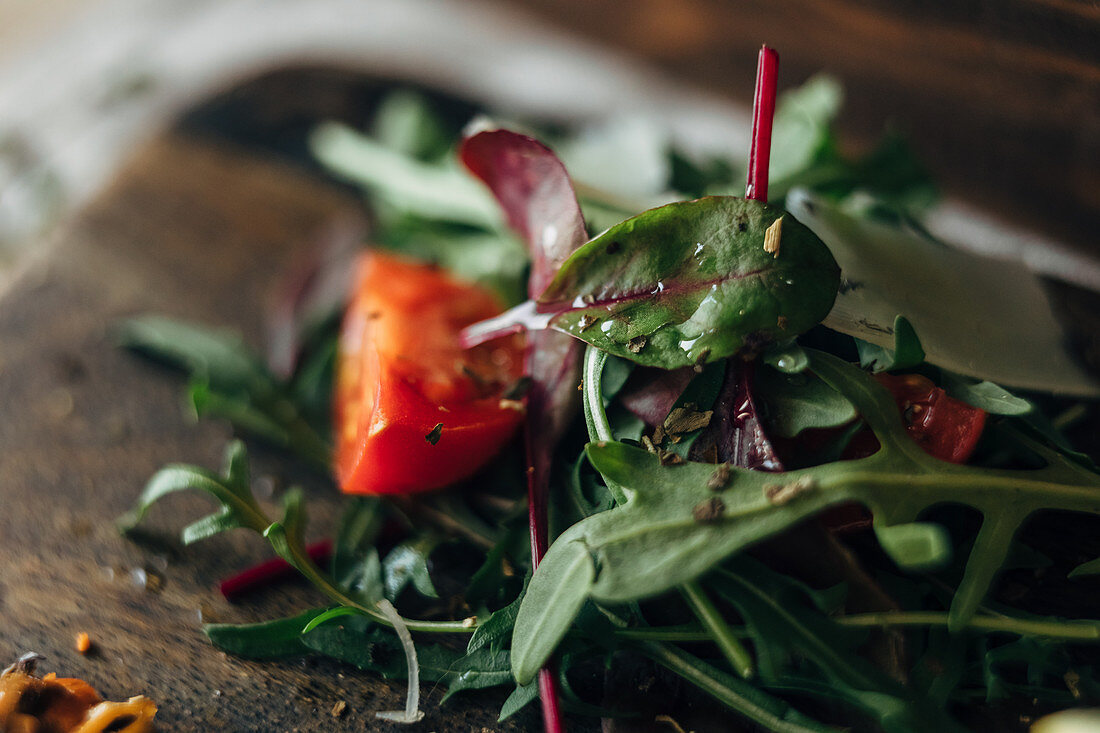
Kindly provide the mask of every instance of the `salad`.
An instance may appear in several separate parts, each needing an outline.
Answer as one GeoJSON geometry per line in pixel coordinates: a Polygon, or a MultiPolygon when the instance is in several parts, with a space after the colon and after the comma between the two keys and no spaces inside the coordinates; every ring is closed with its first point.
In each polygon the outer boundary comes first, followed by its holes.
{"type": "MultiPolygon", "coordinates": [[[[217,647],[245,658],[326,655],[408,684],[407,708],[378,715],[399,724],[421,720],[420,686],[428,681],[458,692],[502,686],[502,721],[538,700],[546,731],[565,730],[563,713],[677,728],[681,709],[713,708],[721,730],[749,724],[772,731],[1024,729],[1041,714],[1100,700],[1088,575],[1100,569],[1085,543],[1067,551],[1068,540],[1100,512],[1100,471],[1061,434],[1085,413],[1097,386],[1057,343],[1057,332],[1023,286],[1007,294],[986,271],[988,297],[968,311],[972,327],[999,307],[1030,307],[1013,334],[961,339],[959,319],[939,312],[961,296],[938,289],[936,257],[969,267],[921,229],[918,216],[935,194],[920,168],[896,138],[856,161],[839,153],[829,125],[839,102],[835,83],[818,78],[778,103],[774,125],[776,57],[763,50],[748,171],[722,159],[699,161],[633,130],[540,139],[482,120],[473,121],[457,144],[423,98],[397,93],[379,110],[370,135],[327,124],[312,137],[318,160],[367,191],[374,224],[368,249],[330,249],[294,279],[284,306],[272,315],[272,352],[263,360],[230,335],[146,315],[121,325],[123,345],[188,370],[193,408],[300,456],[349,495],[347,511],[331,542],[306,545],[305,493],[287,490],[282,517],[268,517],[252,493],[244,443],[228,445],[223,471],[173,464],[154,474],[122,528],[133,528],[158,501],[179,490],[205,490],[220,507],[182,530],[186,544],[238,527],[253,530],[326,597],[325,605],[288,618],[250,625],[208,624],[203,630],[217,647]],[[1038,571],[1081,579],[1057,615],[999,578],[1038,571]],[[1053,345],[1042,362],[1005,362],[1004,352],[1032,337],[1053,345]],[[630,140],[619,172],[590,164],[630,140]],[[1066,537],[1029,530],[1054,516],[1066,537]],[[1045,381],[1062,401],[1035,392],[1045,381]],[[906,269],[866,265],[904,261],[906,269]]],[[[229,579],[233,589],[273,580],[277,563],[229,579]]]]}

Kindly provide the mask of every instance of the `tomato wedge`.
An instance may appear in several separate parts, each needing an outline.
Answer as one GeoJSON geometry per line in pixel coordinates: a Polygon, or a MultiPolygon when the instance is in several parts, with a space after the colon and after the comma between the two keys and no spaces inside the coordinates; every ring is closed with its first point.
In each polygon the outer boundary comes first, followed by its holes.
{"type": "Polygon", "coordinates": [[[335,475],[343,492],[362,494],[402,494],[441,488],[469,476],[499,453],[523,419],[522,404],[501,397],[523,374],[523,337],[511,336],[464,351],[459,345],[458,334],[465,326],[501,313],[502,305],[492,293],[478,286],[457,280],[439,269],[381,252],[369,252],[359,261],[355,288],[342,325],[337,356],[334,414],[335,426],[335,475]]]}
{"type": "Polygon", "coordinates": [[[986,412],[947,395],[945,391],[923,376],[913,374],[899,375],[878,374],[874,377],[891,392],[901,412],[908,433],[929,455],[951,463],[964,464],[973,452],[983,431],[987,416],[986,412]]]}

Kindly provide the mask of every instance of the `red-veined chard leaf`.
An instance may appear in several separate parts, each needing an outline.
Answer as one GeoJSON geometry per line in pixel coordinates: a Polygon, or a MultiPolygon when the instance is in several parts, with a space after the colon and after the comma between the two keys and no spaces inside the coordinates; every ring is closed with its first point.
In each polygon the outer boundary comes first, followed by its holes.
{"type": "MultiPolygon", "coordinates": [[[[532,138],[504,130],[488,130],[465,138],[459,153],[466,166],[488,186],[500,204],[511,227],[518,232],[527,245],[533,263],[527,286],[532,299],[553,279],[562,263],[588,238],[583,218],[568,172],[551,150],[532,138]]],[[[553,452],[574,415],[579,401],[574,385],[580,380],[580,343],[562,334],[542,329],[528,334],[524,371],[531,381],[526,400],[525,448],[528,464],[528,495],[533,566],[537,568],[549,545],[548,510],[549,479],[553,452]]],[[[550,730],[559,715],[556,680],[552,670],[542,669],[539,675],[544,718],[550,730]]]]}
{"type": "Polygon", "coordinates": [[[470,171],[487,185],[499,203],[508,223],[526,242],[533,261],[529,289],[532,298],[537,297],[554,277],[561,265],[587,238],[584,222],[573,186],[564,166],[551,150],[533,138],[506,130],[487,130],[464,139],[459,153],[462,161],[470,171]]]}
{"type": "MultiPolygon", "coordinates": [[[[463,141],[459,154],[464,164],[488,186],[503,210],[507,221],[525,241],[532,259],[532,269],[528,284],[529,297],[534,298],[554,276],[563,261],[587,239],[583,218],[567,171],[551,150],[533,138],[506,130],[488,130],[474,134],[463,141]]],[[[528,334],[525,371],[532,380],[527,394],[527,449],[529,464],[535,469],[531,474],[530,501],[536,525],[545,528],[546,496],[552,452],[574,414],[578,401],[574,386],[579,379],[579,346],[574,340],[549,331],[533,331],[528,334]]],[[[548,543],[546,536],[534,537],[537,564],[548,543]]],[[[544,535],[546,529],[541,529],[535,534],[544,535]]]]}
{"type": "Polygon", "coordinates": [[[551,315],[550,325],[609,352],[641,364],[671,369],[754,351],[773,341],[789,338],[819,323],[829,313],[839,285],[839,269],[825,245],[809,230],[780,209],[756,201],[730,197],[707,197],[693,201],[680,202],[649,210],[606,231],[573,253],[538,300],[538,310],[551,315]]]}
{"type": "Polygon", "coordinates": [[[725,378],[714,407],[715,418],[712,424],[712,433],[719,460],[742,468],[767,471],[782,471],[783,467],[765,431],[756,407],[753,388],[755,367],[754,363],[734,359],[727,362],[725,378]]]}

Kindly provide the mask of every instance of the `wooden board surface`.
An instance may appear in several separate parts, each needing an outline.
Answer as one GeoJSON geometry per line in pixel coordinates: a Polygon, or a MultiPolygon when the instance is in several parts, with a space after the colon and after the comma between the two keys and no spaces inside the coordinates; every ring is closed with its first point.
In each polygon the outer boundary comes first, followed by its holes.
{"type": "MultiPolygon", "coordinates": [[[[129,507],[149,476],[166,462],[181,461],[217,468],[229,431],[217,422],[190,423],[181,409],[181,379],[115,348],[110,337],[111,323],[121,317],[150,311],[240,329],[258,347],[263,308],[293,254],[329,220],[358,206],[345,192],[271,160],[205,140],[170,134],[138,154],[114,184],[64,230],[47,253],[0,299],[0,615],[0,661],[33,650],[48,656],[42,670],[86,678],[105,695],[118,700],[140,692],[159,702],[161,730],[246,731],[389,730],[373,719],[373,711],[403,707],[404,687],[328,662],[252,663],[220,654],[201,635],[199,612],[208,620],[249,622],[324,603],[306,587],[293,584],[232,607],[214,591],[215,580],[267,556],[263,540],[242,531],[182,549],[175,538],[181,525],[210,508],[205,498],[179,496],[153,509],[148,527],[165,542],[139,545],[118,536],[112,520],[129,507]],[[84,658],[73,649],[77,631],[88,631],[99,652],[84,658]],[[342,699],[348,712],[338,721],[329,712],[342,699]],[[134,580],[143,572],[154,581],[146,586],[134,580]]],[[[495,721],[502,694],[462,696],[439,709],[439,691],[426,684],[428,717],[415,731],[527,730],[534,720],[528,716],[499,727],[495,721]]],[[[255,475],[281,486],[301,480],[309,493],[315,533],[331,527],[339,499],[324,480],[297,472],[270,453],[253,450],[255,475]]]]}

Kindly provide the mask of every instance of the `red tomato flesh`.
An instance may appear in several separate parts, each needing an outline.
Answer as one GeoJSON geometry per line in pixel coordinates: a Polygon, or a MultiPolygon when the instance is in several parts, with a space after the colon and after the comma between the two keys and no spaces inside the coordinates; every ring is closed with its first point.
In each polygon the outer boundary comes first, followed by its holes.
{"type": "Polygon", "coordinates": [[[470,476],[498,453],[524,418],[521,405],[502,398],[502,393],[523,375],[522,337],[507,337],[467,350],[460,348],[457,335],[465,326],[501,313],[502,305],[490,291],[454,278],[435,267],[379,252],[369,252],[360,259],[355,287],[342,326],[337,357],[334,412],[335,428],[335,474],[342,491],[360,494],[401,494],[440,488],[470,476]]]}
{"type": "MultiPolygon", "coordinates": [[[[923,376],[912,374],[902,375],[876,374],[874,378],[891,393],[897,405],[908,434],[929,455],[952,463],[963,464],[970,458],[981,436],[987,417],[986,412],[947,395],[945,391],[923,376]]],[[[871,514],[862,505],[846,504],[827,510],[823,519],[827,527],[836,532],[845,532],[868,529],[871,525],[871,514]]],[[[872,431],[865,429],[854,437],[843,455],[845,459],[863,458],[877,452],[879,444],[872,431]]]]}
{"type": "Polygon", "coordinates": [[[875,378],[892,393],[901,413],[908,433],[929,455],[951,463],[964,464],[973,452],[979,440],[986,421],[986,412],[947,395],[945,391],[923,376],[911,374],[897,376],[879,373],[875,378]]]}

